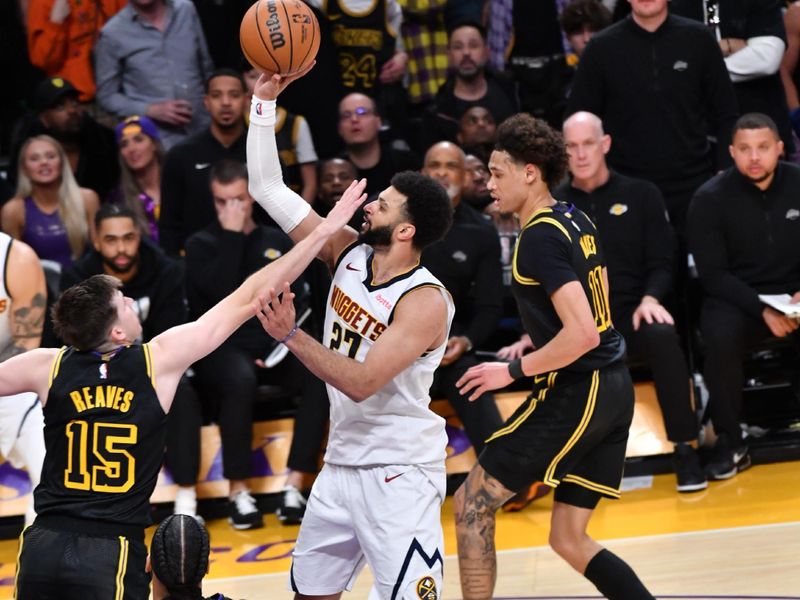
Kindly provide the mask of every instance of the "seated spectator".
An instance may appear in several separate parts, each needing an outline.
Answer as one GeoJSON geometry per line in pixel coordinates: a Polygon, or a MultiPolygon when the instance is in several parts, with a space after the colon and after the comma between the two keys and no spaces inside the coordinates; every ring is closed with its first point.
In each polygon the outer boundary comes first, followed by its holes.
{"type": "Polygon", "coordinates": [[[64,268],[84,254],[88,244],[94,237],[94,216],[100,206],[96,192],[77,185],[64,150],[56,140],[45,134],[28,139],[21,149],[18,163],[16,196],[7,202],[0,211],[3,230],[16,239],[20,239],[30,245],[41,259],[54,261],[64,268]]]}
{"type": "Polygon", "coordinates": [[[121,118],[131,115],[146,115],[158,123],[163,143],[167,149],[191,135],[204,129],[208,122],[208,116],[203,103],[204,84],[214,69],[194,4],[189,0],[130,0],[127,6],[110,19],[102,29],[95,50],[97,92],[98,103],[106,111],[121,118]]]}
{"type": "MultiPolygon", "coordinates": [[[[139,215],[126,206],[105,203],[95,215],[96,237],[94,249],[62,272],[59,287],[63,290],[96,274],[112,275],[121,281],[123,295],[133,300],[132,308],[137,315],[142,327],[141,341],[147,342],[169,328],[186,322],[186,308],[183,287],[184,279],[181,267],[151,242],[142,238],[138,224],[139,215]]],[[[194,489],[200,467],[200,428],[202,424],[202,413],[199,401],[187,377],[181,377],[168,418],[166,464],[179,488],[175,511],[196,516],[196,505],[194,489]]]]}
{"type": "Polygon", "coordinates": [[[612,16],[609,10],[604,6],[600,0],[571,0],[564,8],[559,18],[560,25],[575,56],[578,60],[592,36],[610,25],[612,21],[612,16]]]}
{"type": "MultiPolygon", "coordinates": [[[[343,158],[332,158],[321,163],[319,170],[318,192],[316,200],[312,205],[313,209],[321,216],[326,216],[352,182],[358,178],[358,174],[354,165],[349,161],[343,158]]],[[[357,231],[361,229],[364,219],[363,211],[359,209],[350,221],[348,225],[357,231]]]]}
{"type": "Polygon", "coordinates": [[[119,155],[121,171],[121,182],[111,193],[108,198],[108,203],[125,205],[135,216],[137,225],[142,235],[158,243],[158,230],[157,223],[160,212],[161,182],[161,173],[165,155],[158,130],[154,123],[147,117],[133,116],[126,119],[116,127],[115,132],[120,150],[119,155]]]}
{"type": "Polygon", "coordinates": [[[231,600],[221,594],[215,594],[204,599],[202,595],[202,582],[209,569],[210,542],[208,533],[203,525],[185,515],[178,514],[167,517],[158,527],[154,533],[147,561],[146,570],[153,573],[152,592],[152,600],[231,600]]]}
{"type": "Polygon", "coordinates": [[[59,77],[70,80],[80,92],[80,101],[87,102],[93,100],[95,93],[95,83],[92,62],[92,52],[101,27],[116,13],[126,5],[125,0],[100,0],[92,2],[85,2],[65,0],[38,0],[30,3],[27,16],[28,52],[32,63],[50,77],[59,77]]]}
{"type": "MultiPolygon", "coordinates": [[[[23,117],[14,137],[10,158],[12,166],[16,164],[21,146],[29,138],[39,135],[49,135],[59,141],[65,151],[75,178],[80,186],[94,190],[100,198],[105,198],[119,179],[119,166],[116,158],[117,148],[112,130],[93,119],[78,102],[79,91],[67,80],[60,78],[48,78],[38,83],[33,95],[33,111],[23,117]]],[[[13,186],[16,182],[16,173],[12,172],[8,175],[13,186]]]]}
{"type": "Polygon", "coordinates": [[[515,83],[504,75],[486,66],[488,58],[485,29],[478,22],[463,22],[449,32],[448,49],[448,57],[451,73],[436,94],[434,111],[428,114],[427,134],[438,139],[455,140],[459,119],[471,106],[480,105],[488,109],[497,124],[501,122],[518,111],[519,107],[515,83]]]}
{"type": "Polygon", "coordinates": [[[442,283],[452,296],[456,309],[446,350],[431,387],[431,398],[446,396],[462,423],[477,455],[482,450],[484,441],[501,426],[502,422],[491,392],[487,392],[474,402],[461,395],[455,384],[468,369],[479,362],[474,353],[474,349],[482,346],[497,327],[501,311],[501,273],[499,241],[494,226],[477,211],[461,201],[465,171],[463,151],[453,143],[441,142],[431,147],[426,154],[422,173],[435,179],[446,189],[454,209],[452,226],[443,239],[427,247],[422,253],[421,262],[442,283]]]}
{"type": "Polygon", "coordinates": [[[420,165],[416,156],[410,151],[382,144],[379,137],[382,122],[375,103],[370,97],[359,93],[350,93],[339,102],[339,120],[338,131],[345,144],[344,158],[348,159],[356,168],[358,179],[367,178],[367,197],[373,197],[390,186],[390,179],[395,173],[406,170],[418,170],[420,165]]]}
{"type": "Polygon", "coordinates": [[[224,159],[230,159],[242,162],[246,161],[246,142],[244,116],[249,107],[246,101],[247,89],[240,73],[230,69],[220,69],[212,74],[207,81],[205,104],[211,118],[210,126],[176,146],[167,153],[161,179],[161,209],[159,221],[159,243],[169,255],[176,256],[183,252],[186,239],[191,235],[216,221],[214,204],[208,183],[208,174],[211,166],[224,159]]]}
{"type": "Polygon", "coordinates": [[[615,328],[626,338],[628,361],[643,361],[650,368],[668,439],[675,444],[673,462],[678,492],[693,492],[707,488],[707,481],[696,452],[690,444],[697,440],[699,427],[692,405],[690,375],[672,314],[664,305],[674,286],[673,266],[676,247],[674,233],[668,221],[662,195],[652,183],[623,176],[609,169],[605,159],[613,139],[604,133],[601,120],[591,113],[579,112],[566,119],[562,129],[569,157],[570,180],[553,191],[554,198],[572,204],[589,216],[597,227],[607,262],[611,313],[615,328]]]}
{"type": "Polygon", "coordinates": [[[464,185],[462,195],[464,201],[474,208],[480,211],[485,211],[493,201],[487,189],[487,184],[490,176],[485,159],[472,154],[466,153],[465,158],[465,174],[464,185]]]}
{"type": "MultiPolygon", "coordinates": [[[[288,356],[277,368],[263,369],[263,360],[274,347],[274,340],[265,335],[257,319],[253,316],[216,350],[194,366],[203,399],[213,401],[222,440],[223,474],[229,482],[228,522],[236,529],[258,528],[263,525],[262,517],[249,490],[247,481],[251,474],[251,462],[253,407],[259,382],[268,379],[285,387],[300,388],[308,372],[295,372],[300,365],[288,356]]],[[[246,277],[291,249],[291,239],[278,229],[256,224],[253,217],[253,200],[248,191],[248,173],[244,164],[224,159],[211,169],[211,187],[217,218],[215,222],[190,237],[186,244],[186,288],[191,316],[200,315],[239,286],[246,277]]]]}
{"type": "Polygon", "coordinates": [[[459,129],[455,139],[465,152],[478,155],[485,161],[491,153],[496,139],[496,123],[489,110],[481,106],[473,106],[464,113],[459,121],[459,129]]]}
{"type": "Polygon", "coordinates": [[[748,348],[772,337],[789,338],[799,344],[798,321],[761,303],[758,294],[790,294],[794,303],[800,303],[800,198],[800,167],[780,160],[784,147],[774,122],[765,114],[751,113],[742,116],[734,126],[730,149],[735,165],[712,178],[697,191],[691,203],[688,222],[688,240],[705,296],[700,321],[705,351],[704,376],[709,392],[709,413],[718,438],[706,470],[709,479],[726,479],[749,467],[751,462],[740,424],[742,415],[743,360],[748,348]]]}

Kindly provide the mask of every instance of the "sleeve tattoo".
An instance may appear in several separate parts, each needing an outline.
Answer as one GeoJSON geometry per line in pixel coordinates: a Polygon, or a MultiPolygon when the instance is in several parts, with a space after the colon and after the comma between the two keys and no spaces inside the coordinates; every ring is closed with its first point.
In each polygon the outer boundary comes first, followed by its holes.
{"type": "Polygon", "coordinates": [[[20,306],[12,305],[10,320],[11,344],[0,352],[0,362],[29,350],[39,347],[43,330],[46,305],[46,298],[42,293],[36,293],[29,304],[20,306]]]}

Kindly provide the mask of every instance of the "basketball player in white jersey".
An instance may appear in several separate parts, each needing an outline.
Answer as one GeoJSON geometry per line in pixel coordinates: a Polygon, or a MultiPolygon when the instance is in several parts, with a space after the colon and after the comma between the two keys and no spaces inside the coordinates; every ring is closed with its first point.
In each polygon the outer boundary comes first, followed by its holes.
{"type": "MultiPolygon", "coordinates": [[[[0,233],[0,362],[31,349],[38,348],[41,341],[46,305],[46,290],[44,274],[37,255],[28,245],[12,238],[4,233],[0,233]]],[[[31,483],[30,502],[25,515],[25,525],[31,524],[35,516],[32,491],[39,483],[45,452],[43,432],[44,426],[42,408],[37,396],[30,392],[0,398],[0,454],[16,468],[26,467],[31,483]]]]}
{"type": "MultiPolygon", "coordinates": [[[[329,439],[323,468],[312,489],[293,556],[290,585],[298,598],[337,598],[349,588],[366,562],[376,579],[370,598],[432,600],[441,596],[443,546],[440,510],[445,494],[446,437],[443,419],[429,409],[429,387],[445,350],[454,309],[449,293],[419,262],[422,249],[444,236],[452,221],[452,209],[444,187],[420,173],[406,172],[394,176],[391,186],[364,207],[365,221],[360,235],[348,227],[332,238],[318,255],[333,271],[322,344],[297,329],[289,285],[262,299],[259,317],[267,333],[284,343],[316,375],[326,382],[331,405],[329,439]]],[[[280,76],[261,76],[255,87],[247,147],[251,194],[295,242],[304,238],[321,219],[307,203],[283,184],[274,137],[275,98],[284,85],[280,76]]]]}

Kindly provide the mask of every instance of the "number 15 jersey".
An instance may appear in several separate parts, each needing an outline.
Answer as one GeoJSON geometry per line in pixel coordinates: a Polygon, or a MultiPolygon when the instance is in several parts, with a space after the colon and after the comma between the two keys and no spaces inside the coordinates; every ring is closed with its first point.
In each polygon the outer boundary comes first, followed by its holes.
{"type": "Polygon", "coordinates": [[[40,484],[34,492],[35,507],[38,515],[59,515],[111,523],[145,527],[150,524],[149,503],[163,459],[165,443],[166,415],[157,397],[153,383],[154,375],[149,345],[124,346],[105,356],[95,352],[82,352],[70,347],[61,348],[51,368],[49,393],[44,407],[46,455],[40,484]]]}
{"type": "Polygon", "coordinates": [[[609,365],[621,359],[626,351],[623,336],[613,328],[611,318],[607,292],[602,274],[605,263],[595,227],[588,217],[573,206],[558,202],[551,207],[536,211],[522,227],[515,249],[512,266],[513,281],[512,289],[525,331],[529,334],[535,347],[540,349],[564,327],[550,298],[561,286],[574,281],[580,282],[590,306],[600,338],[600,344],[563,369],[574,372],[587,372],[609,365]]]}
{"type": "MultiPolygon", "coordinates": [[[[343,466],[400,465],[443,462],[446,456],[447,439],[444,419],[430,410],[430,387],[447,345],[447,335],[441,345],[424,353],[373,395],[358,403],[331,385],[327,385],[330,404],[330,430],[325,462],[343,466]]],[[[327,304],[323,343],[332,349],[360,362],[364,361],[369,350],[391,323],[397,305],[405,295],[420,287],[434,287],[440,290],[447,304],[447,323],[442,323],[446,328],[448,337],[455,308],[449,293],[429,271],[420,265],[381,284],[374,285],[372,267],[373,254],[370,246],[355,243],[342,252],[336,266],[327,304]]]]}

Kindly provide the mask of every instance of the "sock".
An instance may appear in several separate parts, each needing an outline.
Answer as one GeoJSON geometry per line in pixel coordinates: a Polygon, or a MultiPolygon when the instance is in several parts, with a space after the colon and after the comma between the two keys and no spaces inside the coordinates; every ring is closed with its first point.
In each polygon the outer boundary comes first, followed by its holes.
{"type": "Polygon", "coordinates": [[[196,515],[197,502],[196,501],[196,491],[194,487],[179,487],[176,496],[174,504],[174,512],[177,514],[188,514],[192,516],[196,515]]]}
{"type": "Polygon", "coordinates": [[[653,595],[648,591],[630,566],[617,556],[604,548],[590,560],[583,575],[593,583],[604,596],[610,600],[655,600],[653,595]]]}

